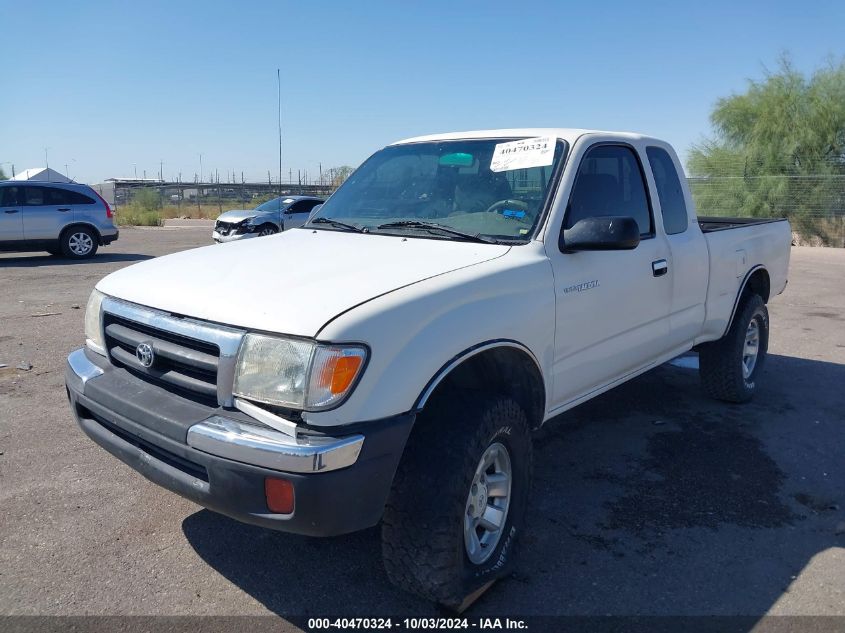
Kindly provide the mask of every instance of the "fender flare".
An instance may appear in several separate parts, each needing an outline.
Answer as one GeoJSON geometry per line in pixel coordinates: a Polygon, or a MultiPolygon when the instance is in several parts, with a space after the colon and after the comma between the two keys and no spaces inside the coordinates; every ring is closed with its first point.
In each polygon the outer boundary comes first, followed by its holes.
{"type": "Polygon", "coordinates": [[[758,270],[762,270],[769,274],[765,266],[759,264],[752,267],[746,274],[740,286],[736,297],[734,303],[729,320],[722,334],[722,338],[727,334],[731,327],[737,311],[739,307],[739,303],[744,293],[749,280],[758,270]]]}
{"type": "MultiPolygon", "coordinates": [[[[532,351],[526,346],[516,340],[508,339],[493,339],[475,345],[464,350],[445,363],[428,382],[415,401],[411,411],[417,412],[421,411],[436,388],[450,373],[465,361],[472,357],[489,350],[504,347],[516,349],[527,354],[534,363],[542,379],[544,374],[540,365],[532,351]]],[[[542,388],[545,390],[545,383],[542,388]]]]}

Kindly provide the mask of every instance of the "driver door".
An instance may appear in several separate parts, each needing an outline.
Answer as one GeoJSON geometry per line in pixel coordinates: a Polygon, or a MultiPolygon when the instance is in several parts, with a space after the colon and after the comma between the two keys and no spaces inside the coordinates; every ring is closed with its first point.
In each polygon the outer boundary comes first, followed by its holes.
{"type": "Polygon", "coordinates": [[[545,245],[555,278],[556,324],[553,365],[554,391],[552,409],[560,408],[651,363],[665,352],[671,294],[670,278],[661,272],[661,263],[669,260],[669,247],[663,235],[656,229],[640,158],[636,150],[628,145],[601,144],[591,146],[583,156],[569,199],[562,227],[567,230],[582,218],[600,216],[630,216],[637,221],[641,233],[639,246],[631,250],[585,251],[570,253],[561,252],[556,236],[545,245]]]}
{"type": "Polygon", "coordinates": [[[302,226],[308,219],[310,213],[314,206],[322,202],[318,200],[302,200],[294,203],[283,212],[283,222],[285,230],[302,226]]]}
{"type": "Polygon", "coordinates": [[[5,186],[0,189],[0,242],[18,241],[23,239],[22,200],[22,187],[16,186],[5,186]]]}

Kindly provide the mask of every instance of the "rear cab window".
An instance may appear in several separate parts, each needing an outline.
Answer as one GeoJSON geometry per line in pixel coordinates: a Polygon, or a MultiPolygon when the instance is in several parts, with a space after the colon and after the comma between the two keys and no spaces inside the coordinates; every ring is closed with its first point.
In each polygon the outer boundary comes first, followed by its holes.
{"type": "Polygon", "coordinates": [[[673,160],[667,151],[659,147],[649,146],[646,151],[649,163],[651,167],[655,182],[663,220],[664,230],[669,235],[682,233],[687,230],[689,222],[688,214],[682,185],[673,160]]]}

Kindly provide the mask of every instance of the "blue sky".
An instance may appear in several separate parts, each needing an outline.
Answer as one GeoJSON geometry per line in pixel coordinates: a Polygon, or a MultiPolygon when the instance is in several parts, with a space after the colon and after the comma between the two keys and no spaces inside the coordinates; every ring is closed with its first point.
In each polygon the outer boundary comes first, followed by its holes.
{"type": "Polygon", "coordinates": [[[4,88],[0,102],[0,163],[13,162],[17,170],[43,165],[46,146],[51,166],[89,183],[113,176],[156,175],[162,160],[165,178],[194,179],[202,152],[204,173],[244,172],[245,178],[266,180],[268,170],[277,175],[276,68],[282,69],[283,97],[284,172],[306,170],[314,178],[319,166],[355,165],[389,141],[419,134],[481,128],[536,126],[585,127],[639,131],[667,139],[683,154],[709,132],[708,114],[718,98],[740,90],[788,51],[796,67],[807,72],[845,53],[845,3],[829,1],[705,2],[457,2],[330,2],[27,2],[0,0],[4,88]]]}

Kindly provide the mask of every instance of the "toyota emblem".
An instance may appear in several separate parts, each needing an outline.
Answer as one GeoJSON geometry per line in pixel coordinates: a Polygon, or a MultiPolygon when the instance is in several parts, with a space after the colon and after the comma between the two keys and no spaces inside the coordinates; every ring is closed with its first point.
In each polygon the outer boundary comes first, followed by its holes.
{"type": "Polygon", "coordinates": [[[151,344],[144,342],[136,346],[135,354],[140,363],[145,367],[148,368],[153,365],[155,358],[154,350],[151,344]]]}

